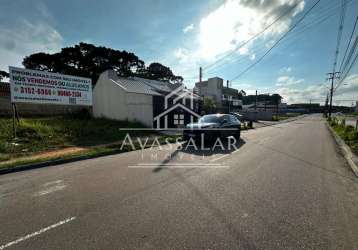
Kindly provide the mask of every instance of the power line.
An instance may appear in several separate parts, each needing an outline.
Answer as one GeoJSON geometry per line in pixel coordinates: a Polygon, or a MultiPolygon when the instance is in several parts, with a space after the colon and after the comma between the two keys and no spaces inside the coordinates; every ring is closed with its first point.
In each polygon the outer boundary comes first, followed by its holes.
{"type": "Polygon", "coordinates": [[[354,34],[358,19],[358,16],[357,16],[355,21],[353,29],[351,33],[347,47],[345,51],[344,56],[341,63],[339,70],[341,73],[342,71],[342,67],[346,57],[348,50],[350,46],[351,40],[352,42],[353,34],[354,34]]]}
{"type": "MultiPolygon", "coordinates": [[[[326,21],[330,17],[336,13],[337,4],[334,2],[330,2],[326,5],[322,6],[322,7],[317,18],[301,27],[300,26],[301,30],[296,28],[294,32],[290,32],[286,40],[299,36],[302,33],[309,29],[313,26],[316,26],[326,21]]],[[[204,69],[212,68],[206,74],[212,74],[218,71],[219,69],[227,64],[224,60],[234,55],[236,51],[250,41],[246,41],[238,47],[224,56],[220,58],[212,63],[204,67],[204,69]],[[216,64],[221,63],[218,65],[216,64]]],[[[248,40],[254,40],[255,36],[258,36],[263,33],[283,16],[288,13],[284,13],[283,15],[278,18],[272,23],[264,28],[261,32],[258,33],[253,37],[248,40]]],[[[248,59],[242,57],[236,60],[230,62],[242,62],[248,59]]],[[[264,51],[266,49],[263,47],[258,51],[254,51],[256,55],[264,51]]],[[[197,79],[197,76],[191,76],[190,79],[197,79]]],[[[289,11],[294,9],[296,5],[291,7],[289,11]]],[[[354,0],[347,0],[347,4],[353,1],[354,0]]],[[[189,79],[187,76],[185,79],[189,79]]]]}
{"type": "Polygon", "coordinates": [[[358,56],[358,52],[357,52],[349,67],[347,71],[341,79],[339,83],[336,87],[335,90],[343,83],[346,78],[353,67],[357,61],[358,56]]]}
{"type": "Polygon", "coordinates": [[[264,32],[270,28],[275,24],[281,19],[290,13],[297,7],[298,3],[295,4],[285,12],[277,18],[271,23],[259,32],[257,33],[249,39],[244,42],[237,47],[226,55],[220,58],[214,62],[202,68],[205,70],[215,65],[223,60],[229,56],[230,56],[236,52],[238,50],[247,44],[263,34],[264,32]]]}
{"type": "Polygon", "coordinates": [[[335,72],[336,68],[339,51],[342,35],[342,34],[344,23],[346,11],[346,1],[344,0],[342,0],[342,7],[340,19],[340,23],[338,29],[337,42],[336,46],[335,55],[334,61],[333,68],[332,72],[335,72]]]}
{"type": "MultiPolygon", "coordinates": [[[[341,73],[343,76],[340,81],[334,89],[335,90],[339,88],[339,87],[344,81],[348,75],[350,71],[354,65],[357,59],[358,52],[355,54],[357,54],[355,57],[353,56],[356,50],[358,43],[358,36],[356,36],[354,43],[351,48],[345,61],[343,60],[342,59],[341,68],[341,73]],[[353,58],[353,60],[351,62],[352,56],[353,58]],[[347,68],[348,66],[348,70],[346,70],[347,68]]],[[[348,51],[351,40],[355,30],[358,18],[358,16],[357,16],[350,38],[346,52],[348,51]]],[[[345,59],[346,53],[345,54],[345,55],[343,59],[345,59]]]]}
{"type": "Polygon", "coordinates": [[[270,51],[274,49],[279,43],[282,40],[288,35],[290,31],[291,31],[300,23],[304,20],[304,19],[320,1],[321,0],[317,0],[315,4],[308,10],[304,13],[302,17],[279,39],[271,46],[269,50],[267,50],[265,54],[252,64],[250,65],[243,71],[232,79],[230,80],[232,81],[238,78],[244,74],[259,63],[259,62],[263,60],[266,55],[270,53],[270,51]]]}
{"type": "MultiPolygon", "coordinates": [[[[299,36],[309,29],[314,26],[317,26],[322,23],[329,19],[335,12],[335,11],[337,7],[338,6],[334,5],[327,8],[323,11],[320,11],[320,14],[324,13],[323,15],[319,15],[317,18],[296,30],[292,32],[286,37],[285,41],[290,40],[299,36]],[[333,12],[334,12],[334,13],[330,13],[333,12]]],[[[209,70],[209,74],[216,72],[218,70],[222,67],[228,64],[224,62],[219,65],[213,69],[209,70]]],[[[246,58],[238,58],[240,59],[231,62],[239,63],[243,62],[247,60],[246,58]]],[[[260,47],[262,48],[257,51],[252,51],[256,54],[263,52],[265,49],[264,47],[260,47]]],[[[351,2],[353,0],[351,0],[347,2],[351,2]]]]}
{"type": "Polygon", "coordinates": [[[346,71],[346,69],[349,64],[349,62],[350,62],[353,55],[357,47],[358,41],[358,37],[356,37],[354,43],[351,48],[349,52],[348,56],[345,62],[343,63],[344,65],[341,72],[342,72],[342,73],[346,71]]]}
{"type": "Polygon", "coordinates": [[[329,114],[329,118],[331,117],[333,100],[334,84],[335,79],[339,79],[340,77],[340,72],[335,72],[336,68],[339,51],[340,44],[342,35],[343,25],[344,27],[344,22],[346,11],[346,0],[342,0],[341,14],[340,17],[338,29],[337,41],[335,53],[334,57],[333,70],[331,73],[328,73],[329,77],[328,80],[331,80],[330,97],[329,114]]]}

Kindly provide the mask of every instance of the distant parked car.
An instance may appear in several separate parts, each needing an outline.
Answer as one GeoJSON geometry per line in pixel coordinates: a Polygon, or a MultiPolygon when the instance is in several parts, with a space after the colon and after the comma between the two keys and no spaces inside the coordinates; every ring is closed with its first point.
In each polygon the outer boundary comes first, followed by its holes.
{"type": "Polygon", "coordinates": [[[183,133],[184,140],[189,140],[190,138],[197,139],[201,139],[203,134],[205,140],[216,140],[216,138],[222,138],[230,136],[234,136],[237,140],[240,138],[241,126],[240,122],[234,115],[228,114],[214,114],[208,115],[203,116],[199,119],[197,123],[191,123],[187,125],[183,133]]]}
{"type": "Polygon", "coordinates": [[[240,122],[244,120],[244,115],[241,114],[236,112],[231,112],[230,114],[236,117],[240,122]]]}

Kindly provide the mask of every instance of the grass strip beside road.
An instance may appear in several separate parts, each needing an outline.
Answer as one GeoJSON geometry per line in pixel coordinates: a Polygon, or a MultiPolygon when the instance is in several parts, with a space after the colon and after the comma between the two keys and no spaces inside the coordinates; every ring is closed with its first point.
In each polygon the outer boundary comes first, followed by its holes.
{"type": "MultiPolygon", "coordinates": [[[[7,117],[0,117],[0,162],[8,161],[45,152],[59,150],[67,148],[76,147],[86,148],[104,144],[113,143],[124,139],[126,132],[118,129],[126,127],[131,128],[140,128],[145,127],[139,123],[124,121],[117,121],[105,119],[94,119],[88,116],[76,115],[78,116],[37,117],[25,118],[21,118],[16,127],[17,133],[17,137],[13,139],[12,119],[7,117]]],[[[149,131],[138,131],[132,133],[138,135],[146,135],[150,133],[149,131]]]]}
{"type": "Polygon", "coordinates": [[[292,118],[297,117],[303,114],[300,113],[285,113],[287,114],[273,115],[272,120],[275,121],[279,121],[286,120],[290,118],[292,118]]]}
{"type": "MultiPolygon", "coordinates": [[[[76,115],[41,117],[21,118],[17,125],[17,137],[13,139],[12,119],[8,117],[0,117],[0,169],[14,168],[19,166],[45,163],[51,161],[72,160],[83,158],[90,158],[105,155],[127,152],[133,149],[127,148],[120,149],[121,144],[128,131],[135,144],[137,137],[142,138],[157,136],[158,140],[163,143],[166,138],[173,141],[178,136],[167,136],[159,135],[152,131],[141,130],[127,131],[118,128],[145,128],[142,124],[135,122],[91,118],[88,114],[78,114],[76,115]]],[[[140,145],[135,145],[137,149],[140,145]]]]}
{"type": "Polygon", "coordinates": [[[356,130],[353,126],[349,125],[345,125],[345,121],[342,122],[335,118],[330,119],[332,120],[328,120],[329,124],[338,135],[341,139],[343,139],[346,144],[351,148],[352,152],[358,155],[358,130],[356,130]]]}
{"type": "MultiPolygon", "coordinates": [[[[108,155],[121,153],[133,151],[133,148],[127,142],[122,148],[122,143],[117,143],[109,145],[88,148],[82,151],[73,153],[64,154],[59,156],[41,157],[34,158],[32,157],[25,157],[18,160],[7,162],[0,163],[0,171],[5,169],[9,169],[26,166],[37,165],[44,163],[49,163],[50,166],[52,161],[54,164],[59,161],[74,161],[83,159],[92,158],[108,155]]],[[[168,142],[173,143],[177,140],[177,136],[158,136],[158,142],[162,145],[168,142]]],[[[154,139],[149,139],[147,143],[144,148],[159,146],[152,140],[154,139]]],[[[141,148],[141,146],[138,142],[135,137],[132,137],[134,147],[137,150],[141,148]]],[[[144,144],[145,139],[141,142],[144,144]]]]}

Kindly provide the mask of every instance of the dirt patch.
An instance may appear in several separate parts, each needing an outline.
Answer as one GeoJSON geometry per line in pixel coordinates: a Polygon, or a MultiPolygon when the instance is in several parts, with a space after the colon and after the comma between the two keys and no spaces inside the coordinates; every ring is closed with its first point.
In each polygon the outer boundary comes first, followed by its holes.
{"type": "Polygon", "coordinates": [[[57,150],[44,152],[39,153],[31,156],[21,157],[20,157],[6,161],[1,162],[1,164],[6,164],[15,162],[21,160],[35,160],[43,158],[49,158],[60,157],[65,155],[70,154],[81,152],[84,152],[90,150],[90,148],[78,147],[68,147],[70,148],[65,148],[57,150]]]}

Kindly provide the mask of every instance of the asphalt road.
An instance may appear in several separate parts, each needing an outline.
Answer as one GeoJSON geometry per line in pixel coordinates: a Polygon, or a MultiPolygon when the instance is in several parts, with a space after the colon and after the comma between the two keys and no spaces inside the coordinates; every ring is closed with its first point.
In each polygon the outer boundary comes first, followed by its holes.
{"type": "Polygon", "coordinates": [[[0,249],[285,249],[358,249],[358,182],[346,164],[320,116],[308,116],[295,121],[244,132],[236,150],[195,151],[166,148],[133,152],[56,166],[0,176],[0,249]]]}

